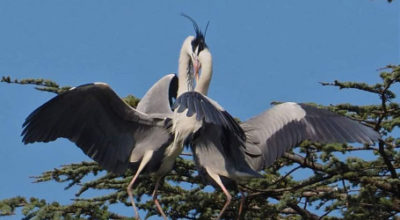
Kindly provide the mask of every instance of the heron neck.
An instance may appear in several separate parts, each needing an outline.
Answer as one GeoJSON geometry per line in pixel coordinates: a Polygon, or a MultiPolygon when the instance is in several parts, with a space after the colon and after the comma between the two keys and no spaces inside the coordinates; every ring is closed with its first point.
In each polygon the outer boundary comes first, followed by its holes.
{"type": "Polygon", "coordinates": [[[202,62],[202,70],[200,74],[199,80],[196,84],[195,91],[196,91],[206,96],[207,96],[210,83],[212,76],[213,69],[212,68],[212,59],[210,58],[206,61],[202,62]]]}
{"type": "Polygon", "coordinates": [[[190,56],[185,52],[183,48],[182,48],[179,59],[178,72],[179,81],[178,82],[178,91],[177,95],[178,97],[182,94],[188,91],[189,91],[189,87],[193,85],[189,85],[189,74],[188,74],[190,62],[190,56]]]}

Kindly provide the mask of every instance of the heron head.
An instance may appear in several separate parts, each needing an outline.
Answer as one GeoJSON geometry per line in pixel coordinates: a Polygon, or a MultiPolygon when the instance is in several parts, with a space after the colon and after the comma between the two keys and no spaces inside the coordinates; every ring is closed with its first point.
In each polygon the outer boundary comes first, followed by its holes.
{"type": "Polygon", "coordinates": [[[193,26],[195,30],[196,36],[194,37],[192,36],[187,39],[190,41],[190,45],[187,52],[191,58],[191,63],[193,70],[194,75],[197,82],[199,81],[199,75],[202,65],[203,62],[208,61],[206,58],[206,54],[210,54],[207,45],[205,41],[205,36],[209,23],[208,21],[204,34],[203,33],[198,26],[194,19],[189,16],[185,14],[181,15],[189,19],[193,24],[193,26]]]}

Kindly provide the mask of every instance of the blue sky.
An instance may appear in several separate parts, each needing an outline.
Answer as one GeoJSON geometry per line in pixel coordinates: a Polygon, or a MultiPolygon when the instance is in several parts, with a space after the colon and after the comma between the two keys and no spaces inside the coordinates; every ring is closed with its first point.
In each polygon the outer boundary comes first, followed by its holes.
{"type": "MultiPolygon", "coordinates": [[[[141,97],[151,85],[164,75],[176,72],[180,45],[186,37],[194,34],[191,23],[179,15],[183,12],[193,17],[203,29],[210,20],[206,41],[213,55],[214,65],[214,75],[208,95],[218,102],[233,115],[242,119],[246,119],[268,108],[271,101],[314,102],[327,105],[348,102],[359,104],[377,103],[377,97],[352,91],[340,91],[335,88],[322,87],[317,82],[338,80],[347,81],[359,80],[371,83],[378,80],[379,73],[378,69],[388,64],[398,64],[400,59],[400,7],[398,1],[389,4],[382,0],[346,1],[249,1],[245,3],[240,1],[123,1],[12,1],[0,1],[0,76],[9,75],[13,78],[43,78],[55,80],[61,85],[73,86],[96,81],[107,82],[121,97],[131,94],[141,97]]],[[[49,201],[60,200],[68,203],[75,190],[64,191],[61,184],[32,184],[29,177],[61,165],[90,159],[69,141],[61,140],[48,144],[36,144],[25,146],[21,143],[21,127],[26,115],[55,95],[34,90],[32,86],[0,84],[0,135],[2,142],[0,149],[0,199],[19,195],[45,198],[49,201]]]]}

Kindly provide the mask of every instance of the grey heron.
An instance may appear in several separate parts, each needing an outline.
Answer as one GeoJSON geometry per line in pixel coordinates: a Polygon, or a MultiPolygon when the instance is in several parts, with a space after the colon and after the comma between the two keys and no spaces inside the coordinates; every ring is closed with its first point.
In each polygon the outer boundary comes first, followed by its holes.
{"type": "MultiPolygon", "coordinates": [[[[207,95],[212,72],[212,63],[210,58],[207,72],[204,67],[197,81],[195,91],[189,91],[179,95],[174,105],[175,112],[186,113],[186,117],[181,117],[187,125],[193,125],[191,138],[189,142],[199,174],[213,184],[221,188],[227,199],[217,218],[219,219],[229,205],[232,198],[225,185],[235,186],[239,182],[244,182],[249,178],[263,177],[257,172],[270,165],[290,149],[305,140],[309,140],[324,143],[338,143],[357,142],[367,144],[372,144],[380,139],[380,134],[368,126],[344,116],[339,115],[332,112],[307,105],[290,102],[279,104],[252,118],[241,123],[236,122],[229,113],[207,95]]],[[[208,63],[203,60],[202,65],[208,63]]]]}
{"type": "Polygon", "coordinates": [[[140,173],[152,173],[156,178],[156,184],[152,195],[158,210],[162,216],[166,218],[157,199],[157,191],[161,177],[171,170],[176,157],[181,153],[185,144],[190,145],[200,175],[208,179],[215,185],[219,186],[227,197],[226,201],[218,216],[219,219],[230,204],[231,196],[225,186],[261,176],[258,171],[270,165],[286,151],[306,139],[323,142],[358,142],[371,144],[379,138],[379,134],[369,127],[345,117],[302,104],[288,103],[277,105],[255,117],[238,124],[229,113],[207,95],[212,75],[212,56],[205,42],[204,36],[192,18],[188,17],[193,23],[197,37],[187,37],[182,46],[179,61],[178,73],[179,77],[178,88],[174,85],[176,78],[172,75],[166,76],[153,86],[140,102],[136,110],[128,106],[105,84],[93,84],[77,87],[54,98],[33,112],[24,123],[23,138],[24,143],[53,141],[59,137],[65,137],[74,142],[88,155],[109,171],[120,173],[131,167],[136,173],[126,189],[137,217],[138,215],[131,190],[140,173]],[[172,112],[170,104],[170,94],[177,90],[177,97],[172,112]]]}
{"type": "MultiPolygon", "coordinates": [[[[194,80],[200,70],[205,73],[201,80],[202,85],[209,85],[210,77],[207,82],[206,76],[211,76],[211,56],[206,46],[204,36],[193,19],[185,15],[192,22],[197,36],[188,36],[183,43],[179,58],[178,70],[179,84],[176,76],[172,74],[165,76],[160,80],[148,91],[135,109],[127,105],[106,83],[91,83],[72,88],[68,91],[58,95],[35,110],[27,117],[23,125],[22,137],[25,144],[36,142],[49,142],[61,137],[66,138],[73,142],[89,156],[107,170],[119,174],[123,173],[129,168],[133,170],[135,174],[127,187],[127,191],[136,217],[139,217],[132,193],[132,187],[140,174],[149,173],[156,178],[152,197],[160,214],[167,219],[157,199],[157,191],[161,178],[172,170],[176,157],[182,152],[185,140],[200,128],[195,118],[187,118],[186,114],[178,111],[173,112],[171,108],[172,97],[194,90],[194,80]]],[[[197,87],[205,94],[208,88],[197,87]]]]}
{"type": "MultiPolygon", "coordinates": [[[[188,104],[181,103],[183,96],[177,99],[182,111],[188,108],[187,112],[196,115],[202,115],[203,123],[190,144],[199,174],[205,179],[221,188],[227,199],[217,218],[221,218],[224,212],[231,202],[232,197],[228,191],[226,185],[237,187],[237,183],[246,183],[247,179],[263,177],[257,172],[272,164],[286,152],[303,141],[308,140],[324,143],[337,143],[358,142],[366,144],[372,144],[380,138],[379,133],[367,126],[356,121],[329,111],[303,104],[288,102],[277,105],[266,111],[242,123],[229,122],[234,129],[229,130],[221,126],[228,113],[215,103],[208,103],[215,105],[215,109],[209,108],[205,111],[196,109],[200,103],[188,104]]],[[[243,201],[241,200],[239,211],[239,217],[243,201]]]]}

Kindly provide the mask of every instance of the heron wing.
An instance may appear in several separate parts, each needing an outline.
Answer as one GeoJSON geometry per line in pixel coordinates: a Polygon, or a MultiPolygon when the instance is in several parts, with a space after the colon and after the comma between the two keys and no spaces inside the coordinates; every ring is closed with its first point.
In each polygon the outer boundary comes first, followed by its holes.
{"type": "Polygon", "coordinates": [[[47,142],[52,141],[60,137],[68,138],[78,146],[89,156],[96,161],[103,167],[108,170],[117,173],[122,173],[128,168],[130,155],[135,146],[145,144],[150,148],[158,148],[169,138],[169,134],[167,130],[164,126],[165,121],[163,119],[153,118],[137,111],[128,105],[121,99],[116,94],[107,84],[101,83],[81,85],[55,97],[38,108],[27,117],[23,125],[23,130],[22,134],[24,143],[43,142],[47,142]]]}
{"type": "Polygon", "coordinates": [[[226,128],[231,132],[244,139],[244,133],[242,129],[230,114],[221,107],[218,103],[207,97],[199,93],[194,91],[190,91],[182,94],[177,99],[173,107],[175,109],[180,113],[187,110],[186,116],[190,117],[196,114],[196,120],[216,125],[226,128]]]}
{"type": "Polygon", "coordinates": [[[275,106],[259,115],[254,117],[243,123],[241,125],[246,134],[248,146],[258,146],[263,152],[263,161],[254,161],[253,168],[257,169],[261,169],[272,164],[278,158],[282,156],[284,152],[290,149],[306,139],[323,143],[327,143],[336,142],[340,143],[353,142],[372,144],[380,138],[379,134],[371,128],[354,120],[348,118],[323,109],[319,109],[308,105],[286,102],[275,106]]]}
{"type": "Polygon", "coordinates": [[[175,74],[170,74],[165,76],[152,86],[143,97],[139,103],[136,109],[147,114],[172,114],[171,106],[174,98],[176,98],[177,94],[178,79],[175,74]]]}
{"type": "Polygon", "coordinates": [[[246,160],[245,155],[261,155],[259,148],[246,148],[244,132],[239,125],[228,112],[223,109],[220,105],[211,99],[197,92],[187,92],[178,97],[174,106],[178,113],[186,111],[186,116],[190,117],[195,116],[198,121],[202,121],[202,126],[194,135],[190,145],[200,175],[207,177],[210,171],[220,176],[235,179],[245,177],[260,177],[258,173],[251,169],[246,160]]]}
{"type": "Polygon", "coordinates": [[[205,179],[210,181],[209,173],[211,172],[225,178],[222,179],[225,185],[232,185],[232,182],[227,180],[226,178],[230,179],[239,180],[242,178],[256,177],[260,177],[261,175],[251,168],[246,160],[246,151],[244,143],[239,137],[231,132],[226,128],[214,124],[206,123],[198,130],[190,145],[196,165],[200,175],[205,179]]]}

